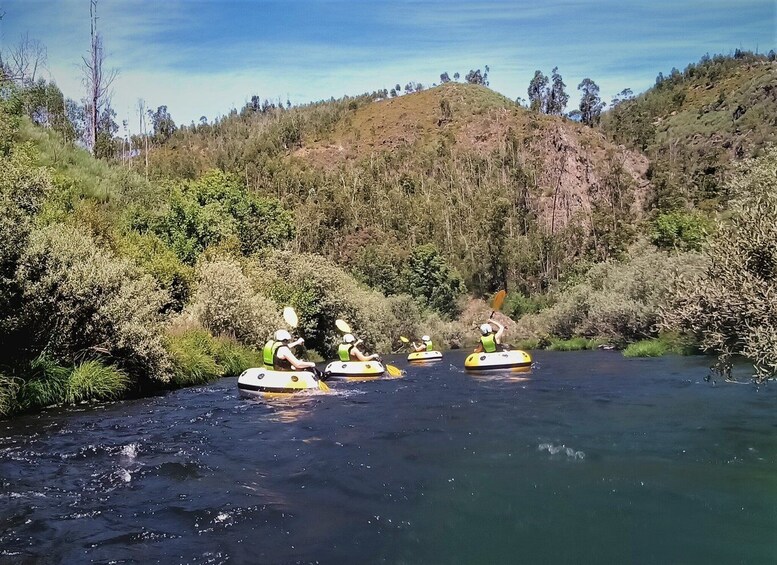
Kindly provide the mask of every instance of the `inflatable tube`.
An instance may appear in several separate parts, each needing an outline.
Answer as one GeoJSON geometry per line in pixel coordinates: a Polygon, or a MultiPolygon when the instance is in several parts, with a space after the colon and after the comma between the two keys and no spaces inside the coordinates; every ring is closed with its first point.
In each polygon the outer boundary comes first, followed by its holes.
{"type": "Polygon", "coordinates": [[[440,351],[422,351],[420,352],[411,352],[407,357],[408,362],[420,362],[441,360],[443,356],[440,351]]]}
{"type": "Polygon", "coordinates": [[[238,378],[237,382],[240,395],[245,398],[258,398],[270,396],[292,394],[308,390],[322,390],[321,382],[311,372],[303,371],[278,371],[262,367],[246,369],[238,378]]]}
{"type": "Polygon", "coordinates": [[[470,354],[465,361],[465,368],[471,370],[475,371],[497,369],[503,370],[524,369],[530,368],[532,361],[529,354],[520,350],[505,351],[489,353],[482,352],[470,354]]]}
{"type": "Polygon", "coordinates": [[[324,372],[328,379],[345,379],[362,380],[380,378],[385,374],[385,368],[383,364],[374,360],[372,361],[334,361],[328,364],[324,372]]]}

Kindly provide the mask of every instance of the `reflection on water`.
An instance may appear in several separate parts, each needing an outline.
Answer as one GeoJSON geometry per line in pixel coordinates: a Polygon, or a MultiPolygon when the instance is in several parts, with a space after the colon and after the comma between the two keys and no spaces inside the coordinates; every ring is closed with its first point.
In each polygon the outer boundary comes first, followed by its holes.
{"type": "Polygon", "coordinates": [[[704,383],[708,361],[698,358],[627,360],[615,352],[539,353],[531,373],[470,373],[463,370],[464,354],[449,352],[441,364],[407,367],[405,379],[368,382],[333,382],[331,394],[302,394],[266,401],[240,400],[234,379],[154,397],[75,410],[51,410],[0,424],[0,562],[144,562],[198,563],[255,562],[390,563],[637,562],[641,563],[776,562],[777,450],[774,410],[777,395],[773,388],[704,383]]]}

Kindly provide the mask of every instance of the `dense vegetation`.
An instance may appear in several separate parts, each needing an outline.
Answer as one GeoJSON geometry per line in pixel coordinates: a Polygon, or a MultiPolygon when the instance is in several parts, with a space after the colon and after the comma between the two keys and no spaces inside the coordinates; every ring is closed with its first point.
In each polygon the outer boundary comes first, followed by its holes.
{"type": "Polygon", "coordinates": [[[597,128],[519,106],[479,84],[450,83],[388,100],[380,93],[295,107],[253,102],[216,122],[177,128],[163,106],[153,113],[154,132],[134,139],[131,154],[115,138],[100,138],[102,161],[74,145],[78,128],[67,115],[68,104],[54,85],[3,83],[0,110],[0,344],[0,415],[61,402],[114,398],[157,388],[198,384],[260,363],[257,348],[280,323],[281,305],[296,307],[309,350],[330,357],[337,343],[334,319],[346,317],[372,347],[388,352],[402,335],[428,333],[442,346],[460,346],[473,338],[471,327],[486,307],[465,303],[466,293],[484,297],[505,286],[511,290],[504,312],[519,320],[509,339],[556,350],[593,347],[605,342],[626,346],[629,356],[702,348],[722,355],[720,368],[726,373],[732,355],[741,354],[755,361],[758,378],[769,378],[777,372],[774,304],[776,152],[767,148],[774,135],[774,62],[746,53],[731,57],[705,59],[636,98],[624,99],[602,118],[603,133],[647,155],[614,146],[597,128]],[[746,100],[730,128],[717,118],[746,100]],[[724,101],[713,107],[706,102],[711,90],[724,101]],[[755,158],[742,167],[730,165],[748,154],[755,158]],[[698,164],[714,158],[712,168],[698,164]]]}

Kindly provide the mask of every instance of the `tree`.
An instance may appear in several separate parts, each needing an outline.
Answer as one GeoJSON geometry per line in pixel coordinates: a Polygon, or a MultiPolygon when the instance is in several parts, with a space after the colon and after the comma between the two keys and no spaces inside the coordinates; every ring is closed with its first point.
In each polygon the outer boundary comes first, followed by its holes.
{"type": "Polygon", "coordinates": [[[582,90],[582,95],[579,107],[582,121],[587,125],[592,127],[598,123],[601,115],[601,112],[605,105],[601,100],[599,94],[599,88],[594,81],[589,78],[585,78],[578,86],[578,90],[582,90]]]}
{"type": "Polygon", "coordinates": [[[87,57],[82,57],[82,66],[83,80],[86,91],[86,110],[85,114],[86,130],[86,145],[94,154],[98,135],[98,130],[103,112],[110,102],[110,88],[118,73],[115,69],[105,72],[103,68],[105,57],[101,34],[97,30],[97,0],[90,0],[91,38],[90,50],[87,57]]]}
{"type": "Polygon", "coordinates": [[[558,72],[558,67],[554,67],[552,71],[552,85],[549,93],[547,105],[547,113],[551,115],[562,115],[568,101],[569,97],[564,90],[566,85],[563,81],[561,76],[558,72]]]}
{"type": "Polygon", "coordinates": [[[614,109],[623,103],[634,98],[633,91],[629,88],[625,88],[620,92],[612,98],[611,105],[610,104],[611,109],[614,109]]]}
{"type": "Polygon", "coordinates": [[[455,316],[458,312],[457,299],[467,289],[457,272],[450,267],[434,245],[428,244],[414,248],[409,259],[405,276],[407,287],[410,294],[421,301],[423,305],[439,312],[447,316],[455,316]]]}
{"type": "Polygon", "coordinates": [[[118,131],[119,127],[115,120],[116,114],[110,105],[105,105],[99,117],[97,125],[97,136],[94,148],[94,156],[100,158],[109,158],[115,156],[118,150],[117,141],[113,135],[118,131]]]}
{"type": "Polygon", "coordinates": [[[170,114],[167,109],[166,104],[158,107],[155,112],[149,111],[153,132],[154,139],[160,144],[166,143],[175,132],[177,127],[170,114]]]}
{"type": "Polygon", "coordinates": [[[444,84],[450,82],[451,79],[450,78],[447,72],[445,72],[440,75],[440,80],[441,84],[444,84]]]}
{"type": "Polygon", "coordinates": [[[470,70],[465,77],[466,81],[471,84],[478,84],[488,86],[488,75],[489,67],[487,66],[485,67],[485,71],[482,75],[480,69],[474,70],[470,70]]]}
{"type": "Polygon", "coordinates": [[[40,41],[30,38],[27,33],[20,38],[20,42],[6,54],[0,51],[0,69],[5,77],[23,86],[35,84],[39,71],[46,67],[47,59],[47,49],[40,41]]]}
{"type": "Polygon", "coordinates": [[[543,74],[540,70],[536,70],[534,76],[530,82],[528,89],[528,96],[530,107],[530,109],[536,112],[545,113],[547,112],[547,93],[548,77],[543,74]]]}

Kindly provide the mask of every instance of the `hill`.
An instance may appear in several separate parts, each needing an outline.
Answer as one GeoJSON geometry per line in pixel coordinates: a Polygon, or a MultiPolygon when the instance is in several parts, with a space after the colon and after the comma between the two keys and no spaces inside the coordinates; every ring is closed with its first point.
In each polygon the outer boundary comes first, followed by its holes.
{"type": "Polygon", "coordinates": [[[261,110],[249,106],[212,126],[181,129],[165,146],[152,152],[152,174],[168,178],[195,177],[215,166],[242,176],[251,191],[278,196],[295,213],[299,230],[296,241],[299,250],[323,253],[354,270],[368,282],[390,292],[390,288],[364,272],[370,268],[361,256],[380,257],[399,269],[409,247],[432,242],[461,270],[471,290],[485,293],[516,279],[528,290],[538,290],[559,275],[565,265],[583,258],[599,260],[618,255],[632,239],[650,190],[646,177],[648,162],[638,153],[613,145],[600,132],[566,119],[535,114],[483,86],[451,83],[428,90],[390,99],[368,96],[326,102],[298,108],[261,110]],[[356,258],[350,244],[359,247],[356,258]]]}
{"type": "Polygon", "coordinates": [[[655,209],[664,210],[691,206],[711,210],[725,209],[728,196],[724,189],[726,177],[733,163],[742,159],[760,155],[768,144],[777,142],[777,63],[773,57],[737,51],[733,56],[705,56],[697,63],[690,64],[681,72],[675,68],[668,76],[659,75],[653,88],[634,98],[623,101],[603,116],[602,128],[613,141],[644,152],[651,160],[651,179],[656,188],[655,209]]]}

